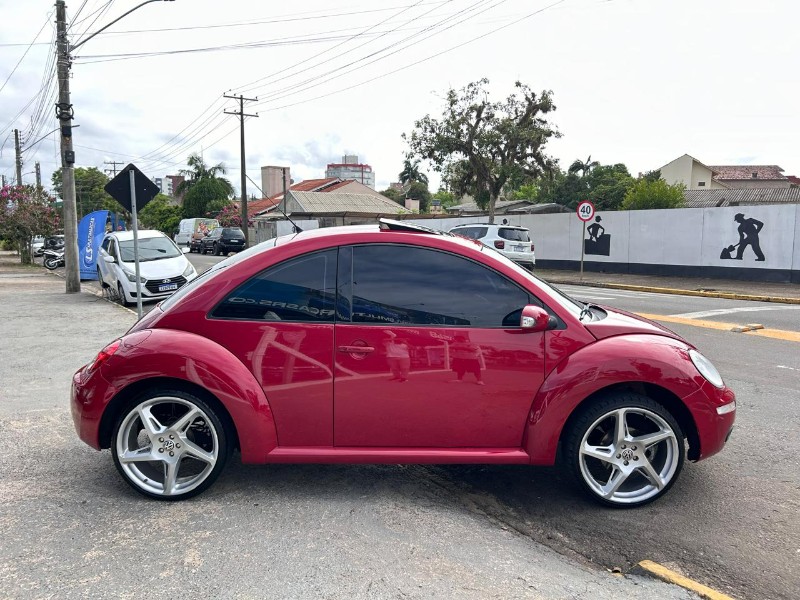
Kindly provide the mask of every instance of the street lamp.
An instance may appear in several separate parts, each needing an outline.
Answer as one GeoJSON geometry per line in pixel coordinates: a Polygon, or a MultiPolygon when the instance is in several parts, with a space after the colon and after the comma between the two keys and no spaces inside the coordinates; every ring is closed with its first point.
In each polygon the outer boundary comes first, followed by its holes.
{"type": "Polygon", "coordinates": [[[69,73],[71,65],[71,52],[139,8],[152,2],[163,1],[169,2],[175,0],[147,0],[132,8],[85,39],[71,48],[67,39],[66,22],[66,9],[64,0],[56,0],[58,78],[59,90],[59,101],[56,105],[56,114],[60,123],[61,137],[62,189],[65,243],[65,276],[67,293],[75,293],[80,291],[79,251],[77,241],[77,219],[74,171],[75,155],[72,142],[72,121],[74,117],[74,112],[70,97],[69,80],[69,73]]]}

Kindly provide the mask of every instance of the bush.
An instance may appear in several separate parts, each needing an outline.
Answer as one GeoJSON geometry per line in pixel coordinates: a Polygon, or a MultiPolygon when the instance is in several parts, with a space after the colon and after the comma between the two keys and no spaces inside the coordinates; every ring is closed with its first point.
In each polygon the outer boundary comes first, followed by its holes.
{"type": "Polygon", "coordinates": [[[628,190],[622,203],[621,210],[667,209],[685,207],[684,191],[685,187],[681,184],[670,185],[662,179],[651,180],[644,177],[636,181],[633,187],[628,190]]]}

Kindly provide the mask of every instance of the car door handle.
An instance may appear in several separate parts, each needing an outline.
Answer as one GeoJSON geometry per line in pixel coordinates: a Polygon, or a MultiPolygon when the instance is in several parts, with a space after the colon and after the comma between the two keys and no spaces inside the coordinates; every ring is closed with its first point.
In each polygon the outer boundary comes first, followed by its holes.
{"type": "Polygon", "coordinates": [[[348,345],[344,345],[337,348],[339,352],[350,353],[369,353],[374,351],[374,347],[364,346],[348,345]]]}

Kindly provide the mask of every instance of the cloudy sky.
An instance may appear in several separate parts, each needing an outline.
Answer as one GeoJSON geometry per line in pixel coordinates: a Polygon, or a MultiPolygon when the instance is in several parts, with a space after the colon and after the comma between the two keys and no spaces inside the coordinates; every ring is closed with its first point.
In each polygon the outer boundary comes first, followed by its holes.
{"type": "MultiPolygon", "coordinates": [[[[422,115],[441,115],[444,91],[487,77],[493,99],[510,94],[515,80],[553,91],[557,109],[551,118],[564,136],[547,147],[565,169],[576,158],[625,163],[633,174],[660,166],[687,152],[707,164],[779,164],[787,174],[800,175],[800,75],[796,66],[800,55],[800,4],[793,0],[405,0],[273,2],[245,0],[177,0],[146,5],[74,51],[71,87],[77,125],[74,136],[77,166],[107,167],[104,161],[133,162],[151,177],[177,173],[191,152],[201,152],[208,163],[223,162],[234,185],[240,185],[238,118],[223,113],[237,107],[222,94],[241,94],[259,101],[246,103],[246,111],[260,116],[246,120],[247,172],[259,185],[261,165],[289,165],[295,181],[324,176],[325,165],[351,153],[373,166],[379,190],[398,177],[406,147],[401,138],[422,115]]],[[[14,127],[23,132],[23,180],[33,183],[34,162],[40,162],[45,183],[60,163],[55,129],[53,52],[54,12],[53,0],[0,0],[0,173],[14,178],[14,127]]],[[[137,5],[140,0],[68,0],[67,11],[72,45],[137,5]]]]}

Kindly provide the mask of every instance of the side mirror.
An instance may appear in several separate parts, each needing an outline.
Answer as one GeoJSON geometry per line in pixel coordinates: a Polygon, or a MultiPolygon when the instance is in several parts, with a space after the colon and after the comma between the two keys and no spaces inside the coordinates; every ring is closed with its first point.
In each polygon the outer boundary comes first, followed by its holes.
{"type": "Polygon", "coordinates": [[[105,262],[111,264],[115,263],[116,261],[114,257],[110,255],[105,255],[102,257],[105,262]]]}
{"type": "Polygon", "coordinates": [[[557,320],[546,312],[543,308],[533,305],[528,305],[523,308],[520,323],[520,327],[528,331],[537,332],[548,330],[557,327],[557,320]]]}

